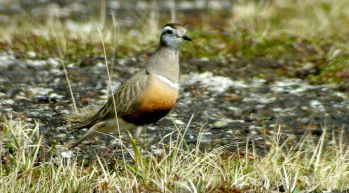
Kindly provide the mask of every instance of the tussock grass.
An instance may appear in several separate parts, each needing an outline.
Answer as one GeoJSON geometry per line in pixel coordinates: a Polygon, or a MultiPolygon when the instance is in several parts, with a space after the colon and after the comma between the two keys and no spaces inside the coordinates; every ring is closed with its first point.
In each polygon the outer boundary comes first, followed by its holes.
{"type": "Polygon", "coordinates": [[[348,45],[349,25],[349,2],[345,0],[332,1],[330,0],[277,0],[275,1],[238,1],[232,9],[232,16],[230,20],[231,33],[236,35],[236,43],[241,51],[237,53],[244,56],[253,57],[260,55],[281,60],[296,60],[292,65],[300,69],[310,65],[319,71],[318,74],[312,74],[307,77],[310,81],[319,82],[342,82],[348,71],[344,69],[349,67],[349,49],[348,45]]]}
{"type": "Polygon", "coordinates": [[[288,139],[282,141],[283,136],[281,130],[267,141],[271,146],[265,156],[259,155],[255,149],[247,147],[241,147],[240,152],[229,152],[223,146],[210,152],[199,152],[199,144],[193,148],[187,148],[180,129],[164,137],[174,139],[177,135],[180,139],[164,145],[157,155],[143,156],[145,149],[135,145],[133,150],[125,151],[128,153],[132,152],[133,161],[122,164],[121,161],[111,162],[99,157],[93,164],[86,165],[74,158],[66,158],[57,153],[45,160],[40,158],[40,153],[46,146],[39,132],[38,122],[32,125],[19,121],[9,120],[4,123],[4,128],[1,132],[2,137],[0,175],[0,192],[90,192],[96,191],[113,192],[247,192],[267,192],[281,190],[288,192],[297,192],[301,190],[321,191],[330,190],[344,190],[349,188],[349,149],[340,136],[331,138],[326,130],[318,141],[307,135],[295,145],[289,145],[288,139]]]}
{"type": "Polygon", "coordinates": [[[333,1],[327,0],[297,0],[293,1],[287,0],[279,0],[275,1],[239,1],[233,6],[231,24],[234,28],[242,27],[258,36],[276,36],[282,33],[286,33],[305,38],[309,38],[309,37],[318,39],[335,38],[341,40],[347,41],[346,37],[349,33],[349,12],[348,14],[349,3],[344,0],[333,1]]]}
{"type": "Polygon", "coordinates": [[[141,24],[137,23],[133,26],[125,26],[119,23],[116,17],[108,17],[105,25],[101,25],[99,21],[92,20],[86,21],[62,20],[58,18],[50,18],[45,19],[32,17],[25,15],[22,17],[13,18],[14,22],[4,26],[0,33],[0,41],[3,45],[2,46],[5,50],[15,52],[23,52],[34,51],[38,58],[57,57],[65,56],[65,60],[69,62],[79,59],[83,56],[95,55],[99,56],[103,56],[103,48],[98,31],[99,28],[106,42],[106,49],[110,51],[116,49],[118,53],[118,57],[129,56],[133,53],[137,53],[144,50],[144,46],[154,47],[158,40],[159,30],[158,22],[156,14],[149,20],[141,24]],[[150,25],[152,28],[145,27],[150,25]],[[60,47],[56,43],[58,42],[60,47]]]}

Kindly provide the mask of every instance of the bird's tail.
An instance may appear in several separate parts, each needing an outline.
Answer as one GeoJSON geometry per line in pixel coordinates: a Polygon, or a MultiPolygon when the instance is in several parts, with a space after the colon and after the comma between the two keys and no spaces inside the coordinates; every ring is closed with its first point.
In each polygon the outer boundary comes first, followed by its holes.
{"type": "Polygon", "coordinates": [[[72,125],[70,129],[72,132],[80,129],[87,128],[88,128],[99,122],[101,119],[102,118],[107,118],[112,116],[114,114],[109,112],[109,107],[111,104],[112,100],[108,100],[108,102],[98,111],[93,115],[80,123],[73,125],[72,125]]]}
{"type": "Polygon", "coordinates": [[[70,127],[71,132],[85,128],[88,128],[92,126],[98,122],[99,120],[98,112],[96,113],[90,117],[83,121],[79,123],[75,124],[70,127]]]}

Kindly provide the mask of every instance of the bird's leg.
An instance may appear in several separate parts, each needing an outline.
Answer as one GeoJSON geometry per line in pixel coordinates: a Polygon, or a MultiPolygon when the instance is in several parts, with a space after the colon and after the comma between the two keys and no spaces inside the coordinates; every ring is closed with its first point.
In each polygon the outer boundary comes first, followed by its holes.
{"type": "Polygon", "coordinates": [[[133,130],[133,132],[128,132],[129,136],[129,139],[130,141],[133,146],[137,146],[138,144],[139,138],[141,134],[142,130],[142,127],[141,126],[137,126],[136,129],[133,130]]]}
{"type": "Polygon", "coordinates": [[[104,121],[102,122],[97,123],[90,128],[81,138],[73,142],[68,145],[69,148],[73,148],[79,144],[84,140],[89,137],[95,134],[96,131],[101,131],[104,126],[105,128],[105,123],[104,121]]]}
{"type": "Polygon", "coordinates": [[[144,127],[138,126],[137,127],[134,133],[134,138],[139,139],[140,136],[142,132],[143,128],[144,127]]]}
{"type": "Polygon", "coordinates": [[[136,168],[141,162],[141,148],[138,144],[139,138],[142,131],[142,127],[141,126],[137,126],[135,130],[134,130],[132,134],[129,131],[129,137],[132,147],[133,145],[134,153],[133,157],[136,164],[136,168]]]}

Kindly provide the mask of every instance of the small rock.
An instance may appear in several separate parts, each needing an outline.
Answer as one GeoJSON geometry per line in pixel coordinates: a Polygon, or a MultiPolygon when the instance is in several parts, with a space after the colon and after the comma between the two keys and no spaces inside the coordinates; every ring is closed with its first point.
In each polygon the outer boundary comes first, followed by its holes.
{"type": "Polygon", "coordinates": [[[311,100],[310,103],[310,107],[314,109],[315,110],[319,111],[320,112],[325,112],[325,108],[320,101],[316,100],[311,100]]]}
{"type": "Polygon", "coordinates": [[[65,109],[61,111],[61,113],[66,115],[71,113],[67,110],[65,109]]]}
{"type": "Polygon", "coordinates": [[[239,116],[237,115],[241,115],[243,111],[241,110],[243,109],[239,108],[233,106],[229,106],[228,109],[229,110],[234,112],[234,115],[239,116]]]}
{"type": "Polygon", "coordinates": [[[231,120],[232,123],[245,123],[245,120],[231,120]]]}
{"type": "Polygon", "coordinates": [[[55,68],[58,68],[60,65],[60,60],[57,58],[49,58],[47,62],[48,64],[55,68]]]}
{"type": "Polygon", "coordinates": [[[7,104],[12,105],[15,103],[14,100],[10,99],[6,99],[2,101],[3,104],[7,104]]]}
{"type": "Polygon", "coordinates": [[[224,120],[219,120],[215,122],[214,121],[213,126],[215,128],[223,128],[229,124],[229,122],[224,120]]]}
{"type": "Polygon", "coordinates": [[[65,138],[66,136],[66,134],[64,133],[60,133],[62,134],[55,135],[59,138],[65,138]]]}
{"type": "Polygon", "coordinates": [[[208,90],[217,94],[222,93],[228,89],[230,87],[241,87],[243,88],[247,86],[243,83],[238,81],[236,82],[232,81],[230,78],[221,76],[215,76],[210,72],[204,72],[206,73],[199,74],[195,73],[191,73],[189,76],[190,78],[183,83],[183,85],[188,87],[189,86],[196,85],[196,84],[203,88],[207,88],[208,90]]]}
{"type": "Polygon", "coordinates": [[[339,92],[336,92],[332,93],[336,96],[337,96],[343,99],[348,99],[348,97],[345,93],[339,92]]]}
{"type": "Polygon", "coordinates": [[[177,119],[173,121],[175,122],[175,124],[179,125],[183,125],[186,124],[182,121],[177,119]]]}
{"type": "Polygon", "coordinates": [[[154,155],[165,155],[165,153],[166,153],[164,149],[153,149],[152,152],[154,155]]]}
{"type": "Polygon", "coordinates": [[[27,60],[26,63],[27,65],[36,69],[38,69],[43,67],[48,63],[44,60],[27,60]]]}
{"type": "Polygon", "coordinates": [[[34,51],[31,51],[27,52],[28,57],[33,58],[34,58],[36,57],[36,53],[34,51]]]}
{"type": "Polygon", "coordinates": [[[61,155],[64,159],[65,158],[69,159],[76,155],[74,153],[74,152],[70,150],[62,152],[61,151],[61,155]]]}
{"type": "Polygon", "coordinates": [[[255,130],[249,132],[251,133],[249,134],[253,135],[257,135],[258,134],[257,131],[253,131],[255,130]]]}

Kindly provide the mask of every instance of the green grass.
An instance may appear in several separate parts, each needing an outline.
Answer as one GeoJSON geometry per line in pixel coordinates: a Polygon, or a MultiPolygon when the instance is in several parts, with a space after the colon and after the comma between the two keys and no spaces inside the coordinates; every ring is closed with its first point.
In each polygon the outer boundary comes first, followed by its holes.
{"type": "Polygon", "coordinates": [[[303,1],[297,0],[293,1],[287,0],[282,0],[278,1],[260,1],[256,2],[246,1],[241,1],[235,5],[232,12],[231,25],[233,34],[240,34],[243,32],[243,38],[248,38],[252,45],[245,49],[241,49],[243,56],[251,57],[262,56],[285,60],[290,59],[296,59],[295,65],[301,69],[308,62],[312,63],[319,68],[320,73],[309,75],[308,80],[319,83],[332,82],[339,82],[347,79],[342,75],[348,73],[349,59],[348,39],[346,38],[349,34],[349,15],[347,11],[349,7],[349,2],[344,0],[335,1],[325,0],[307,0],[303,1]]]}
{"type": "MultiPolygon", "coordinates": [[[[2,144],[0,171],[0,192],[91,192],[95,191],[112,192],[126,192],[131,191],[142,192],[269,192],[274,190],[283,189],[287,192],[298,192],[302,190],[310,190],[317,192],[328,190],[344,190],[349,188],[349,151],[348,146],[344,144],[341,136],[330,138],[327,130],[317,141],[310,135],[297,142],[292,141],[292,137],[287,138],[281,133],[281,129],[276,134],[266,137],[265,141],[268,146],[268,152],[263,156],[252,146],[240,147],[240,151],[236,152],[227,151],[225,147],[221,147],[209,152],[203,152],[199,150],[199,144],[189,149],[182,135],[185,130],[177,130],[167,136],[169,139],[179,135],[179,139],[163,146],[157,155],[143,156],[145,150],[135,144],[132,149],[126,149],[125,154],[129,154],[134,158],[130,161],[116,160],[97,158],[90,164],[85,164],[83,160],[79,160],[74,157],[68,159],[60,155],[67,150],[60,146],[50,147],[45,144],[42,136],[39,132],[39,124],[30,124],[24,122],[10,120],[4,122],[4,126],[1,132],[2,144]]],[[[254,142],[247,142],[248,145],[254,142]]]]}

